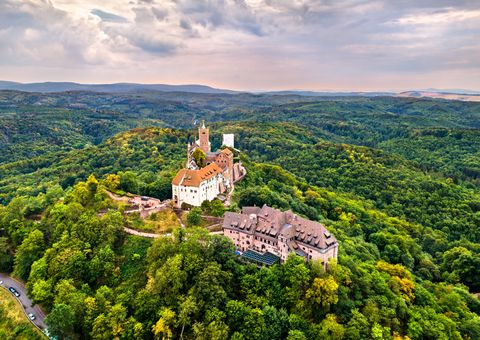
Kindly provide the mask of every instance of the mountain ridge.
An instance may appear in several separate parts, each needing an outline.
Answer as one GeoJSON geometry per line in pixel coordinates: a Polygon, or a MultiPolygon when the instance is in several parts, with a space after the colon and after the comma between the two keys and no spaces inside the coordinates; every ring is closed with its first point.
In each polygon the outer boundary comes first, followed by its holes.
{"type": "Polygon", "coordinates": [[[207,93],[236,93],[236,91],[225,89],[219,89],[204,85],[192,84],[180,85],[158,84],[119,83],[105,84],[84,84],[72,82],[50,82],[28,83],[21,83],[6,81],[0,81],[0,90],[15,90],[29,92],[40,92],[45,93],[75,91],[85,91],[100,92],[115,93],[136,92],[147,91],[176,92],[207,93]]]}
{"type": "Polygon", "coordinates": [[[240,94],[245,93],[275,95],[295,95],[309,97],[318,97],[361,96],[365,97],[388,96],[415,97],[426,97],[455,100],[474,101],[480,101],[480,91],[461,89],[437,89],[433,88],[423,89],[417,89],[401,91],[317,91],[308,90],[244,91],[217,88],[206,85],[198,84],[184,84],[180,85],[162,84],[147,84],[123,82],[106,84],[87,84],[72,82],[43,82],[25,83],[0,80],[0,90],[12,90],[28,92],[53,93],[57,92],[84,91],[110,93],[127,93],[150,92],[180,92],[210,94],[240,94]]]}

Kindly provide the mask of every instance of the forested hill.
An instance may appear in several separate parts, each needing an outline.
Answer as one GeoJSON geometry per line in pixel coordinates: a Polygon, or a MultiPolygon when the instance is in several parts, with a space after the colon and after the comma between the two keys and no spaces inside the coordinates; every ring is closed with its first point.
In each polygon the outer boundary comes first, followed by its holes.
{"type": "MultiPolygon", "coordinates": [[[[135,105],[124,95],[67,93],[44,95],[8,92],[1,103],[0,120],[11,125],[2,131],[3,150],[10,150],[10,156],[0,159],[0,271],[10,271],[26,281],[30,296],[47,309],[54,332],[61,337],[147,339],[157,337],[216,339],[316,339],[321,338],[372,339],[409,337],[413,339],[480,339],[480,301],[472,293],[480,293],[480,191],[478,179],[479,105],[428,100],[384,98],[318,99],[301,102],[294,98],[236,96],[229,107],[229,96],[215,96],[210,105],[206,96],[182,94],[172,106],[149,103],[151,110],[140,104],[134,113],[135,105]],[[292,256],[284,265],[260,269],[237,262],[231,244],[219,236],[208,236],[203,229],[189,228],[176,234],[175,239],[166,237],[152,242],[125,235],[121,227],[126,221],[104,191],[107,187],[165,199],[171,196],[170,180],[184,162],[186,142],[193,140],[193,131],[164,128],[171,125],[186,126],[201,116],[217,121],[210,126],[213,146],[220,147],[222,131],[235,133],[241,159],[249,174],[235,189],[233,210],[244,205],[265,204],[293,211],[326,224],[340,242],[339,261],[327,274],[317,265],[292,256]],[[91,103],[80,109],[64,102],[81,101],[91,103]],[[125,102],[108,108],[112,100],[121,99],[125,102]]],[[[138,94],[147,102],[152,94],[138,94]]]]}
{"type": "Polygon", "coordinates": [[[75,92],[47,94],[0,91],[0,146],[3,151],[0,155],[0,163],[30,158],[47,153],[81,148],[99,143],[115,134],[134,127],[159,126],[192,129],[194,123],[204,119],[208,121],[292,122],[303,127],[316,136],[332,142],[361,145],[384,149],[415,161],[426,170],[443,172],[454,180],[462,179],[476,180],[480,177],[479,154],[480,103],[408,98],[382,97],[316,97],[268,95],[234,94],[154,93],[116,94],[75,92]],[[410,140],[415,146],[409,148],[410,140]]]}

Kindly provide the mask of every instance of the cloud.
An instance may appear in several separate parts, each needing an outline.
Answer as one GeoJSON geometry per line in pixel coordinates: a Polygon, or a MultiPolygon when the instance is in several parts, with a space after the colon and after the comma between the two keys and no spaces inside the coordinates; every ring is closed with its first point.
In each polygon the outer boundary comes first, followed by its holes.
{"type": "Polygon", "coordinates": [[[109,22],[120,23],[124,23],[128,22],[127,19],[121,16],[111,13],[103,11],[99,9],[95,9],[91,10],[91,13],[99,17],[104,21],[109,22]]]}
{"type": "Polygon", "coordinates": [[[84,20],[72,23],[67,13],[54,7],[49,1],[29,1],[23,2],[7,0],[0,3],[0,59],[5,63],[19,64],[24,63],[41,63],[46,66],[57,65],[71,65],[98,62],[101,52],[93,53],[88,49],[100,43],[95,24],[84,20]]]}
{"type": "Polygon", "coordinates": [[[474,79],[480,72],[479,48],[480,24],[480,11],[476,2],[457,0],[404,0],[399,2],[380,0],[134,0],[127,2],[112,0],[1,0],[0,5],[0,73],[6,74],[17,67],[29,67],[45,74],[54,68],[60,78],[79,73],[95,82],[101,75],[114,81],[131,80],[136,81],[207,82],[224,86],[250,88],[269,87],[349,87],[357,79],[391,88],[399,84],[443,81],[452,82],[451,87],[460,86],[462,81],[480,87],[480,78],[474,79]],[[452,74],[451,80],[445,76],[446,72],[452,74]]]}
{"type": "Polygon", "coordinates": [[[168,11],[165,9],[157,7],[152,6],[151,11],[152,9],[152,12],[158,21],[163,21],[168,15],[168,11]]]}
{"type": "Polygon", "coordinates": [[[424,13],[407,15],[398,19],[393,22],[393,24],[406,25],[436,25],[440,24],[445,25],[471,20],[478,20],[480,17],[480,10],[456,10],[449,8],[440,11],[436,11],[432,13],[424,13]]]}
{"type": "Polygon", "coordinates": [[[137,47],[144,51],[155,54],[165,55],[173,52],[180,46],[180,42],[170,42],[163,38],[164,37],[153,36],[147,33],[141,31],[137,31],[127,35],[128,40],[132,45],[137,47]]]}

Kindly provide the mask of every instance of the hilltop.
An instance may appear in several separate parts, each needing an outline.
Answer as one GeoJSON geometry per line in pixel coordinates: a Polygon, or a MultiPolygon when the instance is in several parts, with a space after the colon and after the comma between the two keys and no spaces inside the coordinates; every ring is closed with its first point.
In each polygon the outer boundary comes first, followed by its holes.
{"type": "MultiPolygon", "coordinates": [[[[192,229],[185,231],[191,241],[174,241],[168,238],[142,242],[132,237],[124,238],[118,228],[121,217],[112,212],[102,217],[95,217],[95,210],[111,205],[101,191],[101,186],[108,183],[107,174],[119,172],[121,188],[160,197],[169,193],[148,191],[169,187],[172,171],[183,164],[182,152],[189,137],[188,132],[161,128],[135,129],[110,138],[98,145],[70,152],[62,158],[30,173],[18,163],[1,165],[12,173],[3,173],[8,182],[20,184],[10,205],[0,210],[0,219],[5,222],[13,212],[18,215],[17,230],[36,230],[28,216],[45,210],[40,225],[46,236],[47,255],[33,265],[36,274],[26,275],[32,287],[43,287],[75,315],[84,313],[83,300],[99,303],[105,293],[109,302],[103,309],[112,321],[118,310],[126,331],[135,327],[146,336],[156,322],[170,314],[156,315],[157,306],[163,306],[177,315],[182,310],[177,299],[193,299],[196,310],[190,317],[212,328],[211,316],[196,314],[214,307],[226,314],[217,320],[224,328],[221,334],[244,333],[248,315],[256,315],[255,320],[266,324],[258,329],[259,334],[272,334],[266,318],[274,318],[279,326],[279,337],[296,330],[313,337],[335,330],[347,338],[355,338],[357,332],[367,335],[380,330],[385,337],[394,332],[418,338],[427,333],[457,338],[462,334],[472,334],[479,305],[463,286],[444,286],[460,282],[477,291],[475,264],[478,259],[475,235],[471,230],[452,229],[458,234],[437,230],[435,222],[430,226],[424,224],[425,217],[437,212],[423,209],[405,219],[405,213],[387,207],[389,198],[394,207],[402,209],[397,197],[388,198],[389,189],[377,184],[386,179],[406,183],[395,188],[400,197],[414,189],[414,195],[432,195],[437,199],[449,192],[466,203],[452,205],[452,209],[478,201],[465,188],[445,181],[440,174],[425,176],[415,163],[369,148],[330,143],[291,123],[263,124],[253,127],[248,123],[225,124],[218,127],[241,135],[242,159],[249,174],[236,188],[234,200],[240,206],[266,203],[328,224],[340,243],[339,265],[329,274],[317,273],[316,266],[288,260],[284,266],[260,270],[236,264],[221,240],[192,229]],[[441,311],[451,309],[447,302],[453,299],[462,301],[462,315],[453,320],[443,315],[441,311]],[[82,271],[69,271],[70,263],[57,262],[68,252],[77,253],[75,268],[81,265],[82,271]],[[319,305],[312,298],[316,283],[327,285],[321,294],[326,300],[319,305]],[[84,275],[99,258],[104,259],[97,276],[84,275]],[[54,275],[51,280],[35,268],[44,263],[54,275]],[[462,264],[451,263],[447,260],[459,252],[464,252],[462,264]],[[28,199],[28,187],[47,192],[28,199]],[[108,227],[99,237],[92,238],[91,231],[102,226],[108,227]],[[71,279],[88,285],[90,292],[81,292],[71,279]],[[53,291],[53,287],[70,291],[68,300],[53,291]],[[199,288],[202,283],[215,290],[215,297],[199,288]],[[440,329],[427,324],[426,315],[442,325],[440,329]],[[238,307],[248,313],[239,319],[232,312],[238,307]],[[190,268],[191,255],[204,260],[190,268]],[[124,256],[131,252],[144,254],[143,258],[124,256]],[[405,308],[405,316],[395,316],[397,308],[405,308]],[[378,193],[378,199],[365,197],[365,192],[378,193]],[[250,284],[250,280],[260,280],[262,289],[250,284]],[[292,270],[303,272],[304,277],[293,276],[292,270]],[[90,250],[82,257],[78,251],[85,248],[90,250]],[[15,209],[21,201],[24,207],[20,212],[15,209]],[[76,238],[75,244],[61,234],[76,238]],[[86,195],[84,187],[97,193],[86,195]],[[60,194],[66,200],[55,203],[60,194]],[[296,326],[293,320],[304,323],[302,327],[296,326]],[[289,293],[293,286],[297,293],[293,296],[289,293]],[[421,330],[413,329],[416,324],[422,324],[421,330]],[[99,179],[87,178],[91,172],[99,179]],[[328,178],[332,184],[319,182],[328,178]],[[363,320],[360,327],[353,320],[363,320]],[[294,147],[298,154],[288,153],[294,147]],[[313,159],[304,160],[309,153],[313,159]],[[306,288],[298,288],[301,281],[306,288]],[[429,192],[437,186],[439,191],[429,192]]],[[[83,316],[73,326],[76,332],[93,335],[104,317],[93,313],[95,328],[83,316]]],[[[31,294],[54,314],[60,312],[58,305],[50,302],[34,288],[31,294]]],[[[184,330],[192,336],[201,330],[188,325],[184,330]]],[[[463,210],[466,219],[474,219],[475,211],[463,210]]],[[[450,202],[447,195],[439,201],[448,209],[450,202]]],[[[459,215],[452,210],[452,218],[459,215]]],[[[172,325],[172,330],[181,331],[172,325]]]]}

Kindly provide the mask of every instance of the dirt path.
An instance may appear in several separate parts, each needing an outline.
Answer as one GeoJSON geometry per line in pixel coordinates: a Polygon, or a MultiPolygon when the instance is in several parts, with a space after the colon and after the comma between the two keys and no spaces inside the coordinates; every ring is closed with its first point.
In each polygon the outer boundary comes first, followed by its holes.
{"type": "Polygon", "coordinates": [[[182,228],[186,228],[185,224],[183,222],[181,216],[182,218],[182,213],[183,211],[181,209],[175,208],[173,210],[176,215],[177,219],[180,224],[182,228]]]}
{"type": "Polygon", "coordinates": [[[148,233],[139,231],[126,227],[124,227],[124,231],[129,234],[132,235],[148,238],[155,238],[165,236],[169,236],[172,234],[162,234],[148,233]]]}
{"type": "MultiPolygon", "coordinates": [[[[172,234],[170,233],[166,234],[162,234],[148,233],[139,231],[125,227],[124,226],[124,231],[128,234],[146,238],[154,238],[166,236],[171,236],[172,234]]],[[[223,235],[223,230],[219,231],[209,231],[209,234],[214,235],[223,235]]]]}
{"type": "Polygon", "coordinates": [[[106,191],[108,196],[113,200],[117,201],[121,201],[128,202],[128,197],[123,196],[119,196],[107,190],[104,191],[106,191]]]}

